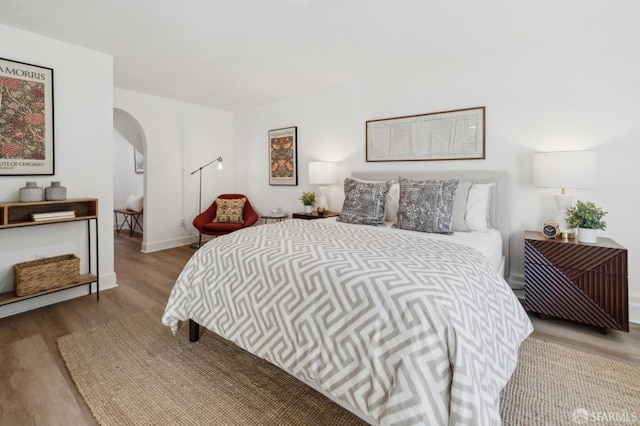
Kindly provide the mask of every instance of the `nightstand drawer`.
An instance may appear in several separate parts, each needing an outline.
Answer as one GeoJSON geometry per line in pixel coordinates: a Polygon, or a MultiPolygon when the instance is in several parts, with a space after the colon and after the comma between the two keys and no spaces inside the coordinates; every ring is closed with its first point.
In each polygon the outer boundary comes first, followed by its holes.
{"type": "Polygon", "coordinates": [[[605,274],[627,276],[627,253],[625,249],[558,241],[552,240],[543,241],[526,239],[525,244],[525,262],[536,263],[542,265],[552,265],[556,267],[586,271],[596,270],[605,274]]]}

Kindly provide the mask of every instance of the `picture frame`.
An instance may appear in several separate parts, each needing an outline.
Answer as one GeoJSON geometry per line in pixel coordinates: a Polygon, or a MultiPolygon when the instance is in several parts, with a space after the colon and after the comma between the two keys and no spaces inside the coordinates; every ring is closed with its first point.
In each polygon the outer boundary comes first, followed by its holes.
{"type": "Polygon", "coordinates": [[[55,175],[53,69],[8,59],[0,58],[0,124],[0,176],[35,175],[55,175]]]}
{"type": "Polygon", "coordinates": [[[290,127],[271,130],[268,132],[269,144],[269,185],[276,186],[298,186],[297,151],[297,127],[290,127]]]}
{"type": "Polygon", "coordinates": [[[144,172],[144,158],[143,154],[139,152],[135,147],[134,150],[134,170],[136,174],[143,174],[144,172]]]}
{"type": "Polygon", "coordinates": [[[485,159],[485,106],[423,114],[366,121],[366,162],[417,161],[458,160],[474,160],[485,159]]]}

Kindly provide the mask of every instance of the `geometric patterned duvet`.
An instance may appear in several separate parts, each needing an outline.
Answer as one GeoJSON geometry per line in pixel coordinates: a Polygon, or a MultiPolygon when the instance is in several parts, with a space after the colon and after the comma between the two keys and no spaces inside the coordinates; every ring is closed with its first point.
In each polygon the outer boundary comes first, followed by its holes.
{"type": "Polygon", "coordinates": [[[380,424],[477,425],[500,424],[499,395],[515,368],[519,345],[532,331],[531,323],[510,288],[496,270],[476,250],[450,242],[425,239],[421,233],[319,220],[289,220],[275,224],[251,227],[214,239],[198,250],[185,266],[173,289],[162,322],[176,332],[180,323],[190,318],[248,351],[273,363],[296,377],[315,383],[338,401],[368,415],[380,424]]]}

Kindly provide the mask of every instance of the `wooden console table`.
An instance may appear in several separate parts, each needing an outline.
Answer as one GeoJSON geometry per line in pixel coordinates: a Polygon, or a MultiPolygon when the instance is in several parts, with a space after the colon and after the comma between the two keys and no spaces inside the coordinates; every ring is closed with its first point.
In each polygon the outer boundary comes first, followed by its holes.
{"type": "Polygon", "coordinates": [[[66,222],[87,221],[88,242],[87,240],[88,273],[80,275],[78,282],[72,283],[66,286],[30,295],[18,297],[12,292],[0,294],[0,306],[83,285],[89,285],[89,295],[92,291],[91,283],[96,282],[96,298],[99,302],[99,254],[98,225],[98,200],[91,198],[84,198],[80,199],[70,199],[58,201],[22,202],[0,203],[0,229],[47,225],[66,222]],[[75,217],[69,217],[38,221],[32,220],[31,215],[35,213],[50,213],[64,211],[75,211],[75,217]],[[96,273],[92,274],[91,249],[92,245],[91,230],[91,221],[94,221],[95,229],[96,273]]]}

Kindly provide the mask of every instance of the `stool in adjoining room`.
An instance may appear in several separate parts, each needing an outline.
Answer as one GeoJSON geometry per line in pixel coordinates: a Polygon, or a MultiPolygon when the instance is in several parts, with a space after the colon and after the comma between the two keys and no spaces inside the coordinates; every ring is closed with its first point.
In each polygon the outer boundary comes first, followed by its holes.
{"type": "Polygon", "coordinates": [[[130,236],[131,238],[136,227],[140,229],[141,234],[143,232],[143,228],[139,221],[139,217],[143,214],[143,211],[137,211],[125,209],[114,209],[115,224],[118,235],[126,223],[130,230],[130,236]],[[118,213],[122,214],[125,220],[118,226],[118,213]]]}

